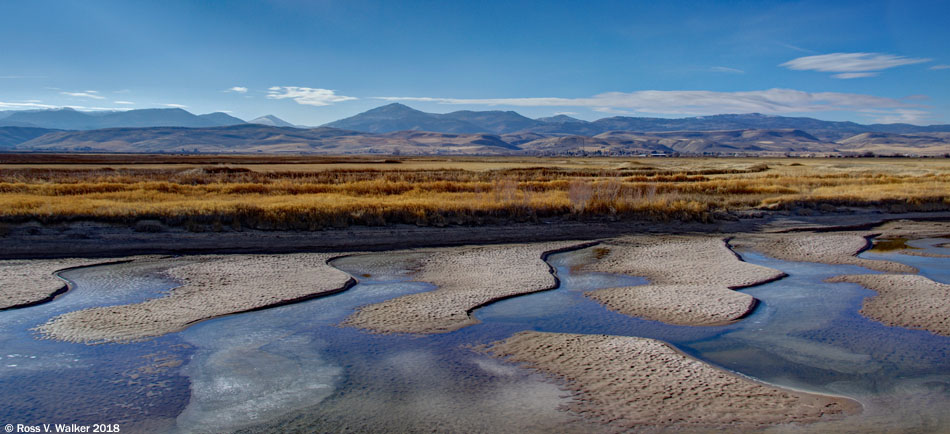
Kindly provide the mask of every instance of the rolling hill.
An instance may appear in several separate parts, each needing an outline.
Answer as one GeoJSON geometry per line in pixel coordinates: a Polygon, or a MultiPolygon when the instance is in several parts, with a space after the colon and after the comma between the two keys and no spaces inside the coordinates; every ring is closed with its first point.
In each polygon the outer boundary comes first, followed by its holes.
{"type": "Polygon", "coordinates": [[[950,152],[950,133],[933,133],[926,135],[905,135],[885,133],[863,133],[836,142],[826,141],[801,130],[787,129],[763,130],[645,132],[613,131],[592,136],[574,135],[548,135],[536,133],[491,134],[469,133],[464,134],[406,130],[386,133],[366,133],[327,127],[308,129],[247,124],[223,127],[199,128],[166,127],[105,129],[78,131],[55,131],[17,127],[0,127],[0,143],[5,151],[48,152],[130,152],[153,153],[171,152],[232,153],[281,153],[451,155],[633,155],[678,153],[688,155],[761,155],[858,154],[869,152],[880,154],[942,155],[950,152]]]}
{"type": "Polygon", "coordinates": [[[941,155],[950,153],[950,125],[917,126],[905,124],[862,124],[754,114],[708,116],[676,119],[612,117],[590,122],[563,115],[533,120],[511,111],[459,111],[443,114],[426,113],[398,103],[382,106],[319,128],[297,128],[271,114],[247,123],[224,113],[196,115],[180,109],[154,109],[96,113],[61,110],[4,112],[0,122],[0,150],[34,152],[231,152],[439,154],[628,155],[656,154],[717,155],[769,155],[882,154],[941,155]],[[34,127],[35,123],[72,126],[55,129],[34,127]],[[95,125],[124,125],[116,128],[98,128],[95,125]]]}

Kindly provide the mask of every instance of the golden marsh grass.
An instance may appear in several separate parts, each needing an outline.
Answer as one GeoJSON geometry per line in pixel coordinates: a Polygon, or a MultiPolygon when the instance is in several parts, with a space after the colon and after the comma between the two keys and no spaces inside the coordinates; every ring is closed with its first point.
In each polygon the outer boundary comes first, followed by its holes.
{"type": "Polygon", "coordinates": [[[558,218],[589,219],[709,220],[717,212],[763,209],[833,209],[837,207],[874,207],[889,211],[950,210],[950,161],[936,159],[674,159],[414,158],[364,162],[341,159],[317,163],[269,161],[266,157],[215,165],[165,160],[141,165],[115,160],[106,164],[45,161],[0,165],[0,219],[9,222],[38,221],[44,223],[86,220],[125,223],[156,219],[168,225],[194,227],[205,225],[240,228],[316,230],[320,228],[404,223],[422,225],[483,224],[558,218]]]}

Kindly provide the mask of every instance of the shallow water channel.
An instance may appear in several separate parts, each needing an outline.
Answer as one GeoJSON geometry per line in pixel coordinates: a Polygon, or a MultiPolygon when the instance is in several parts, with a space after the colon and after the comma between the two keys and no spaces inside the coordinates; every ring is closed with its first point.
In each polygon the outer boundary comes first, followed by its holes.
{"type": "MultiPolygon", "coordinates": [[[[703,361],[770,383],[815,392],[845,395],[861,401],[866,411],[845,423],[852,429],[861,425],[935,431],[948,425],[944,410],[950,407],[950,339],[922,331],[883,326],[857,314],[863,299],[874,293],[855,284],[822,282],[833,275],[871,272],[860,267],[779,261],[751,252],[741,252],[744,260],[784,271],[790,277],[744,290],[761,301],[753,313],[735,324],[719,327],[674,326],[619,315],[582,296],[585,290],[643,284],[645,279],[595,273],[576,273],[576,266],[596,260],[591,248],[549,256],[561,282],[559,289],[507,299],[474,311],[481,323],[455,332],[428,336],[379,335],[337,325],[357,307],[406,294],[434,289],[431,285],[412,281],[406,269],[412,255],[375,254],[340,258],[331,263],[361,280],[359,284],[343,293],[296,304],[204,321],[182,332],[132,344],[85,345],[38,339],[32,328],[61,313],[87,307],[135,302],[159,295],[177,285],[160,274],[174,262],[188,262],[187,257],[81,268],[61,273],[74,287],[52,303],[0,313],[0,423],[122,423],[123,431],[215,432],[244,429],[352,431],[590,431],[598,428],[557,409],[571,398],[555,385],[536,374],[481,354],[471,347],[505,338],[521,330],[638,336],[660,339],[703,361]]],[[[868,252],[862,257],[894,260],[914,266],[930,279],[950,283],[950,259],[868,252]]],[[[932,253],[947,253],[938,240],[920,240],[913,245],[932,253]]],[[[836,425],[814,425],[808,429],[819,431],[836,425]]]]}

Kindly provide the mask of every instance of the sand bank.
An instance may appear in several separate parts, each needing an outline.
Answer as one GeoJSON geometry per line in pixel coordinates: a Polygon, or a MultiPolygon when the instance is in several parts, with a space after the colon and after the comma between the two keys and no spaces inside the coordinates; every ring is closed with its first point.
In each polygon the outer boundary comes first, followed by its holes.
{"type": "Polygon", "coordinates": [[[469,315],[471,311],[480,306],[505,298],[555,288],[557,283],[548,264],[541,258],[547,253],[569,248],[579,244],[574,242],[478,246],[418,251],[404,251],[422,255],[414,262],[412,280],[433,283],[438,289],[433,291],[408,295],[363,307],[347,319],[343,324],[383,333],[439,333],[452,331],[478,322],[469,315]]]}
{"type": "Polygon", "coordinates": [[[732,239],[731,244],[737,248],[753,250],[781,260],[800,262],[811,262],[840,265],[855,265],[879,271],[894,273],[916,273],[916,269],[910,266],[892,261],[872,260],[855,257],[870,246],[871,242],[865,237],[870,234],[847,233],[843,234],[811,233],[797,234],[745,235],[732,239]]]}
{"type": "Polygon", "coordinates": [[[233,313],[243,312],[288,303],[339,291],[347,287],[351,280],[348,275],[326,264],[331,254],[290,254],[277,255],[196,256],[191,263],[169,269],[166,273],[183,284],[167,296],[134,304],[93,308],[63,314],[38,327],[39,331],[50,338],[78,342],[120,342],[137,340],[181,330],[198,321],[233,313]]]}
{"type": "Polygon", "coordinates": [[[885,223],[875,228],[874,231],[880,233],[880,237],[885,238],[898,238],[913,239],[950,237],[950,221],[924,221],[902,220],[897,220],[885,223]]]}
{"type": "Polygon", "coordinates": [[[810,422],[860,411],[860,405],[848,399],[784,390],[734,375],[683,355],[662,342],[644,338],[616,336],[521,332],[506,340],[494,343],[489,352],[516,362],[524,362],[533,368],[566,381],[568,387],[577,393],[577,400],[568,407],[572,411],[621,428],[671,427],[675,429],[750,429],[777,424],[810,422]]]}
{"type": "Polygon", "coordinates": [[[55,275],[57,271],[75,267],[86,266],[115,261],[107,259],[90,259],[68,258],[66,259],[6,260],[0,261],[0,310],[29,306],[51,300],[58,294],[64,292],[67,286],[66,282],[55,275]]]}
{"type": "Polygon", "coordinates": [[[919,275],[878,275],[851,275],[835,276],[827,281],[832,282],[846,282],[857,283],[865,287],[878,292],[877,296],[866,298],[860,312],[867,317],[887,325],[926,330],[945,336],[950,336],[950,285],[940,283],[919,275]]]}
{"type": "Polygon", "coordinates": [[[596,290],[585,294],[611,309],[629,315],[681,325],[711,325],[728,323],[744,316],[754,308],[756,301],[752,296],[732,290],[774,280],[783,277],[784,273],[768,268],[743,262],[731,251],[722,239],[714,237],[637,236],[616,239],[600,245],[601,259],[583,268],[587,270],[647,277],[652,282],[647,285],[596,290]]]}

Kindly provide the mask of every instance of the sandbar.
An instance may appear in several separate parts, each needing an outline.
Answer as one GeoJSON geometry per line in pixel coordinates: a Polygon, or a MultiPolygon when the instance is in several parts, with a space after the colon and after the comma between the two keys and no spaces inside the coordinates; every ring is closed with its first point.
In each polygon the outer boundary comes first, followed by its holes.
{"type": "Polygon", "coordinates": [[[927,330],[939,335],[950,336],[950,286],[919,275],[876,275],[846,275],[836,276],[827,280],[829,282],[847,282],[856,283],[877,292],[877,295],[865,299],[861,310],[861,314],[876,321],[892,326],[927,330]]]}
{"type": "Polygon", "coordinates": [[[281,305],[344,290],[354,282],[347,274],[328,265],[331,254],[305,254],[192,256],[190,263],[166,270],[168,275],[182,284],[167,295],[140,303],[92,308],[68,313],[56,317],[36,329],[47,337],[74,342],[125,342],[139,340],[181,330],[196,322],[225,315],[281,305]]]}
{"type": "Polygon", "coordinates": [[[870,242],[867,237],[871,234],[846,233],[842,234],[805,233],[803,234],[777,234],[742,236],[730,241],[732,245],[738,248],[753,250],[775,258],[787,261],[804,262],[812,262],[837,265],[855,265],[874,270],[892,273],[913,273],[917,272],[916,268],[901,263],[889,261],[865,259],[855,256],[871,246],[870,242]]]}
{"type": "Polygon", "coordinates": [[[786,275],[777,270],[744,262],[733,253],[723,239],[709,236],[635,236],[615,239],[598,246],[602,257],[597,261],[584,267],[585,270],[646,277],[652,282],[646,285],[603,289],[587,292],[587,296],[623,314],[679,325],[718,325],[735,321],[748,314],[757,304],[752,296],[733,290],[779,279],[786,275]]]}
{"type": "Polygon", "coordinates": [[[68,284],[54,274],[58,271],[78,267],[110,262],[115,261],[108,259],[97,259],[66,258],[58,259],[0,260],[0,310],[25,307],[52,300],[56,295],[65,292],[68,284]]]}
{"type": "Polygon", "coordinates": [[[564,381],[569,389],[576,393],[576,400],[567,407],[572,412],[624,429],[667,427],[678,430],[722,429],[749,430],[777,424],[813,422],[824,419],[832,419],[860,411],[860,404],[849,399],[787,390],[764,384],[727,372],[686,356],[662,342],[645,338],[618,336],[547,333],[530,331],[516,334],[510,338],[492,344],[488,351],[498,357],[507,357],[508,361],[525,363],[530,367],[564,381]]]}
{"type": "Polygon", "coordinates": [[[469,313],[474,309],[500,299],[556,288],[557,281],[543,257],[550,253],[581,246],[577,241],[527,244],[475,246],[402,252],[422,255],[413,263],[412,280],[431,283],[439,288],[433,291],[408,295],[362,307],[347,319],[343,324],[382,333],[400,333],[423,334],[448,332],[478,323],[469,313]]]}

